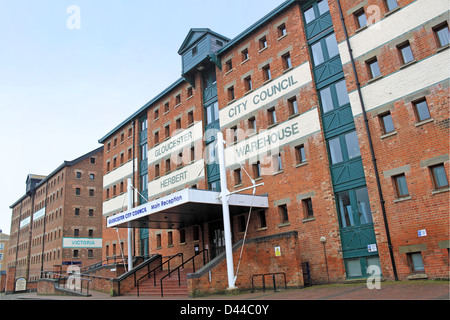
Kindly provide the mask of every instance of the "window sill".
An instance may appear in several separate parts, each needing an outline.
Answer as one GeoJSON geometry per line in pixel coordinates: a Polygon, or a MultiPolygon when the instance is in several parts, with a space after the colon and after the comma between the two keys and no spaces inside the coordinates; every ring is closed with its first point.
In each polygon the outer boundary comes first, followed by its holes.
{"type": "Polygon", "coordinates": [[[357,33],[359,33],[368,28],[368,26],[366,25],[362,27],[361,27],[355,31],[355,35],[357,33]]]}
{"type": "Polygon", "coordinates": [[[397,135],[397,131],[394,131],[387,133],[380,136],[381,139],[384,139],[392,136],[397,135]]]}
{"type": "Polygon", "coordinates": [[[284,74],[289,72],[289,71],[293,70],[293,67],[289,67],[291,68],[288,68],[284,70],[283,71],[282,73],[284,74]]]}
{"type": "Polygon", "coordinates": [[[251,59],[249,58],[241,62],[241,66],[242,65],[249,61],[251,59]]]}
{"type": "Polygon", "coordinates": [[[260,49],[258,53],[260,53],[268,49],[268,46],[265,47],[261,49],[260,49]]]}
{"type": "Polygon", "coordinates": [[[234,185],[234,188],[242,187],[244,185],[241,183],[234,185]]]}
{"type": "Polygon", "coordinates": [[[306,161],[301,163],[300,163],[294,166],[297,168],[307,165],[309,163],[306,161]]]}
{"type": "Polygon", "coordinates": [[[450,48],[450,44],[447,44],[447,45],[440,47],[437,49],[437,53],[438,53],[447,49],[450,48]]]}
{"type": "Polygon", "coordinates": [[[255,231],[264,231],[268,229],[267,227],[262,227],[260,228],[259,228],[255,231]]]}
{"type": "Polygon", "coordinates": [[[428,279],[428,278],[427,274],[423,273],[419,273],[415,274],[412,274],[407,276],[407,279],[410,280],[424,279],[428,279]]]}
{"type": "Polygon", "coordinates": [[[450,191],[450,187],[447,187],[445,188],[433,190],[431,191],[432,195],[438,194],[450,191]]]}
{"type": "Polygon", "coordinates": [[[288,35],[288,33],[287,33],[283,35],[278,38],[277,41],[279,41],[287,37],[288,35]]]}
{"type": "Polygon", "coordinates": [[[234,71],[234,69],[232,69],[228,71],[224,74],[227,75],[234,71]]]}
{"type": "Polygon", "coordinates": [[[271,175],[274,176],[280,174],[284,172],[284,170],[280,170],[276,172],[271,175]]]}
{"type": "Polygon", "coordinates": [[[248,90],[244,93],[244,97],[245,96],[253,92],[255,90],[251,89],[249,90],[248,90]]]}
{"type": "Polygon", "coordinates": [[[435,120],[432,118],[430,118],[419,122],[414,125],[417,127],[418,127],[427,123],[433,122],[435,120]]]}
{"type": "Polygon", "coordinates": [[[193,99],[193,95],[188,97],[187,96],[186,100],[190,100],[192,97],[193,99]]]}
{"type": "Polygon", "coordinates": [[[416,61],[418,60],[413,60],[400,66],[400,69],[404,69],[418,62],[416,61]]]}
{"type": "Polygon", "coordinates": [[[279,224],[276,226],[281,228],[282,227],[290,226],[290,222],[284,222],[279,224]]]}
{"type": "Polygon", "coordinates": [[[313,221],[315,221],[315,217],[308,217],[310,218],[306,218],[302,220],[303,223],[313,221]]]}
{"type": "Polygon", "coordinates": [[[379,75],[381,76],[378,76],[369,80],[368,80],[367,84],[370,84],[379,80],[384,77],[382,76],[384,75],[379,75]]]}
{"type": "Polygon", "coordinates": [[[178,108],[181,104],[182,103],[178,103],[178,104],[174,106],[174,108],[178,108]]]}
{"type": "Polygon", "coordinates": [[[237,100],[235,99],[231,100],[226,104],[229,105],[235,102],[237,100]]]}
{"type": "Polygon", "coordinates": [[[384,16],[386,17],[391,15],[396,12],[400,10],[402,7],[398,6],[397,7],[387,12],[386,12],[384,16]]]}
{"type": "Polygon", "coordinates": [[[263,86],[267,84],[273,80],[273,78],[269,78],[271,79],[268,79],[263,82],[263,86]]]}
{"type": "Polygon", "coordinates": [[[394,203],[397,203],[409,200],[413,199],[412,198],[411,196],[405,196],[407,197],[398,198],[394,200],[394,203]]]}

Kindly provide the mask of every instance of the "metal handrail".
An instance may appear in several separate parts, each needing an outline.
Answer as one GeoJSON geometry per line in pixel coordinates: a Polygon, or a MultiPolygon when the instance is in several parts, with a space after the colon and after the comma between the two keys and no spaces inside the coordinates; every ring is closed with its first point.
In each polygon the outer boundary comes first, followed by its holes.
{"type": "Polygon", "coordinates": [[[139,284],[142,279],[146,277],[150,278],[151,274],[152,273],[153,273],[154,281],[154,285],[156,288],[156,270],[159,269],[163,270],[163,265],[167,263],[168,267],[168,271],[170,274],[170,261],[176,257],[181,256],[182,264],[184,263],[183,260],[183,253],[177,253],[177,254],[171,256],[167,256],[163,257],[166,258],[168,257],[169,259],[162,263],[161,264],[145,274],[143,276],[136,280],[137,295],[139,298],[139,284]]]}
{"type": "MultiPolygon", "coordinates": [[[[68,289],[63,287],[61,282],[64,281],[67,287],[67,280],[71,278],[71,277],[75,277],[76,279],[81,281],[80,289],[80,293],[83,293],[83,281],[87,282],[86,290],[86,294],[89,295],[89,283],[93,281],[91,279],[83,278],[78,274],[67,275],[55,273],[47,271],[42,271],[41,274],[41,278],[56,279],[58,280],[58,287],[65,288],[63,289],[68,289]]],[[[70,289],[72,291],[77,292],[76,288],[74,289],[70,289]]]]}
{"type": "Polygon", "coordinates": [[[254,277],[262,276],[263,288],[263,292],[265,292],[265,276],[272,275],[273,283],[273,287],[274,293],[276,290],[276,285],[275,276],[281,274],[285,277],[284,278],[285,290],[287,290],[286,276],[284,272],[280,272],[276,273],[272,273],[260,274],[256,274],[252,276],[252,288],[251,292],[254,293],[254,277]]]}
{"type": "Polygon", "coordinates": [[[195,273],[195,257],[196,257],[202,253],[203,253],[203,259],[204,264],[206,264],[205,259],[205,252],[208,252],[208,249],[204,249],[198,252],[193,256],[189,259],[184,262],[176,268],[171,271],[160,279],[161,293],[161,297],[163,297],[163,279],[167,278],[165,277],[170,277],[170,274],[176,271],[175,270],[179,271],[178,272],[178,278],[179,286],[181,286],[180,272],[180,268],[182,267],[191,260],[192,260],[193,264],[193,273],[195,273]]]}

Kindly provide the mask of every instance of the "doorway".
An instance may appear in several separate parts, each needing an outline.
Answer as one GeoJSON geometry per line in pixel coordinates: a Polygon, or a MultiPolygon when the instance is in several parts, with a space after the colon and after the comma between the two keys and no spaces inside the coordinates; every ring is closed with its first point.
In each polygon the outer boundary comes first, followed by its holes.
{"type": "Polygon", "coordinates": [[[210,256],[211,259],[213,259],[220,254],[225,251],[225,244],[224,231],[223,222],[221,221],[217,221],[209,224],[210,256]]]}

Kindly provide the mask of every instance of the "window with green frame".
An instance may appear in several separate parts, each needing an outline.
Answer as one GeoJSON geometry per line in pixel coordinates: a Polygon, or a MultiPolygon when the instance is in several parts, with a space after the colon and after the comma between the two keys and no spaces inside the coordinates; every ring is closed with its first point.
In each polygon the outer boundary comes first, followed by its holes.
{"type": "Polygon", "coordinates": [[[328,143],[330,158],[332,164],[336,164],[345,161],[361,156],[357,135],[355,130],[351,132],[346,133],[339,135],[339,136],[329,140],[328,143]]]}

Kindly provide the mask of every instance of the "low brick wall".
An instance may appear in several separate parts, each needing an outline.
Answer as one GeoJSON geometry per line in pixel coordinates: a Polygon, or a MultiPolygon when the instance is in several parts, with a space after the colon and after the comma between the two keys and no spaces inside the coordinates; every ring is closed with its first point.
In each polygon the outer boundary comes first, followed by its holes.
{"type": "MultiPolygon", "coordinates": [[[[252,276],[256,274],[273,273],[284,272],[286,275],[287,288],[296,288],[303,287],[303,276],[299,251],[298,240],[298,233],[294,231],[269,236],[247,239],[245,243],[235,286],[242,290],[250,290],[252,285],[252,276]],[[276,250],[279,246],[279,255],[276,254],[276,250]]],[[[188,282],[189,296],[193,297],[211,294],[224,293],[228,287],[227,270],[225,255],[224,252],[194,274],[188,274],[188,282]]],[[[235,273],[238,264],[241,251],[242,240],[233,246],[233,259],[235,273]]],[[[284,287],[284,280],[282,276],[276,276],[276,286],[284,287]]],[[[272,277],[266,277],[266,287],[272,287],[272,277]]],[[[254,280],[256,286],[261,287],[261,276],[254,280]]]]}

